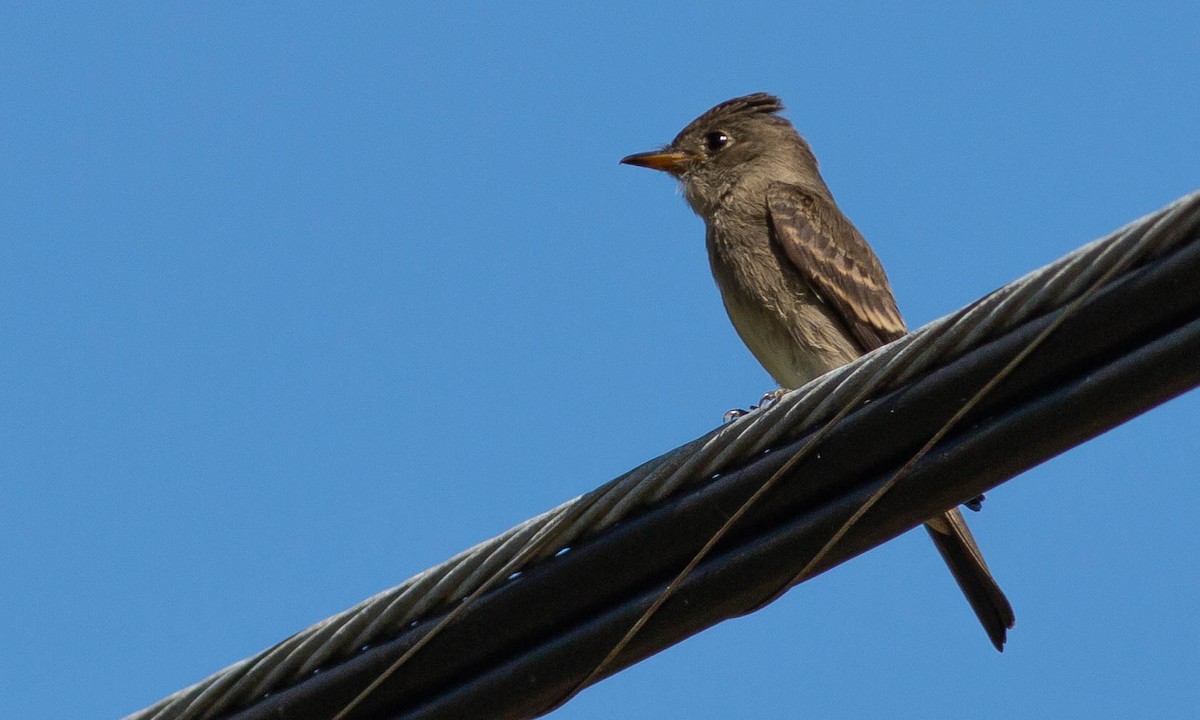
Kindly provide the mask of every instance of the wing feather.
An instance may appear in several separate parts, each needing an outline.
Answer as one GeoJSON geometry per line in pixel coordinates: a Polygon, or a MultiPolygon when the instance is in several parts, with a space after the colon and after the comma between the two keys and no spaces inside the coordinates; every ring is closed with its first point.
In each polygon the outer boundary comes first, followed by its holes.
{"type": "Polygon", "coordinates": [[[864,353],[903,336],[907,331],[895,301],[890,284],[878,259],[862,236],[829,198],[797,186],[775,183],[768,189],[768,205],[774,236],[801,275],[843,322],[864,353]]]}

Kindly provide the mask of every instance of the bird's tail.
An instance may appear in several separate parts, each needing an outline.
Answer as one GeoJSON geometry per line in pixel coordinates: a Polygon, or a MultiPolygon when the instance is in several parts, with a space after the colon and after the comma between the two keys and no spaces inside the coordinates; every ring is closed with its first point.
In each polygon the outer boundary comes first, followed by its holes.
{"type": "Polygon", "coordinates": [[[1011,605],[989,570],[977,545],[960,511],[956,508],[926,522],[925,527],[996,649],[1002,652],[1007,630],[1015,626],[1015,616],[1011,605]]]}

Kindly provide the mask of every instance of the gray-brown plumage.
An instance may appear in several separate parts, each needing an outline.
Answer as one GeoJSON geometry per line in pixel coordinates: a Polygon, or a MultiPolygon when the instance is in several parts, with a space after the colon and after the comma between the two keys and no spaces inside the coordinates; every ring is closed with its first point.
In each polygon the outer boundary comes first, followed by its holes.
{"type": "MultiPolygon", "coordinates": [[[[720,103],[689,124],[664,149],[627,156],[621,162],[666,171],[680,180],[688,204],[706,221],[706,243],[712,271],[728,313],[740,337],[767,371],[785,388],[793,388],[907,333],[882,266],[869,245],[838,207],[820,175],[811,147],[778,112],[784,108],[776,97],[761,92],[720,103]]],[[[1011,606],[991,574],[959,510],[954,509],[926,522],[925,527],[998,651],[1015,621],[1011,606]]]]}

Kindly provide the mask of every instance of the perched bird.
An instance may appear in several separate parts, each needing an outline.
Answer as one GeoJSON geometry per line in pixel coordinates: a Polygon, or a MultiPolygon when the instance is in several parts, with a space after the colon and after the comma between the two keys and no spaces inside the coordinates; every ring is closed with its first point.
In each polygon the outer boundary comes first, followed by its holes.
{"type": "MultiPolygon", "coordinates": [[[[688,204],[706,223],[706,247],[712,271],[733,326],[755,357],[782,388],[795,388],[907,333],[882,265],[866,241],[839,208],[821,176],[810,146],[779,113],[784,108],[777,97],[759,92],[723,102],[689,123],[666,148],[627,156],[620,162],[665,171],[679,180],[688,204]]],[[[958,508],[926,521],[925,526],[996,649],[1002,651],[1008,629],[1016,623],[1013,610],[988,568],[958,508]]]]}

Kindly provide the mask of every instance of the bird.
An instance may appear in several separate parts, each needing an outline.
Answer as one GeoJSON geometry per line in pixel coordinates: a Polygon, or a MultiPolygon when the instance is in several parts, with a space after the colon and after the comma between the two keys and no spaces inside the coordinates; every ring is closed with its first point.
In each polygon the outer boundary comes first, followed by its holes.
{"type": "MultiPolygon", "coordinates": [[[[785,108],[779,98],[767,93],[756,93],[721,102],[692,121],[664,148],[625,156],[620,163],[662,171],[679,180],[686,203],[704,220],[706,248],[712,272],[728,316],[745,345],[781,388],[795,388],[907,333],[888,278],[875,252],[839,207],[821,175],[811,146],[780,113],[785,108]]],[[[995,648],[1002,653],[1008,630],[1016,625],[1013,609],[988,567],[960,511],[956,507],[924,522],[926,529],[995,648]]]]}

